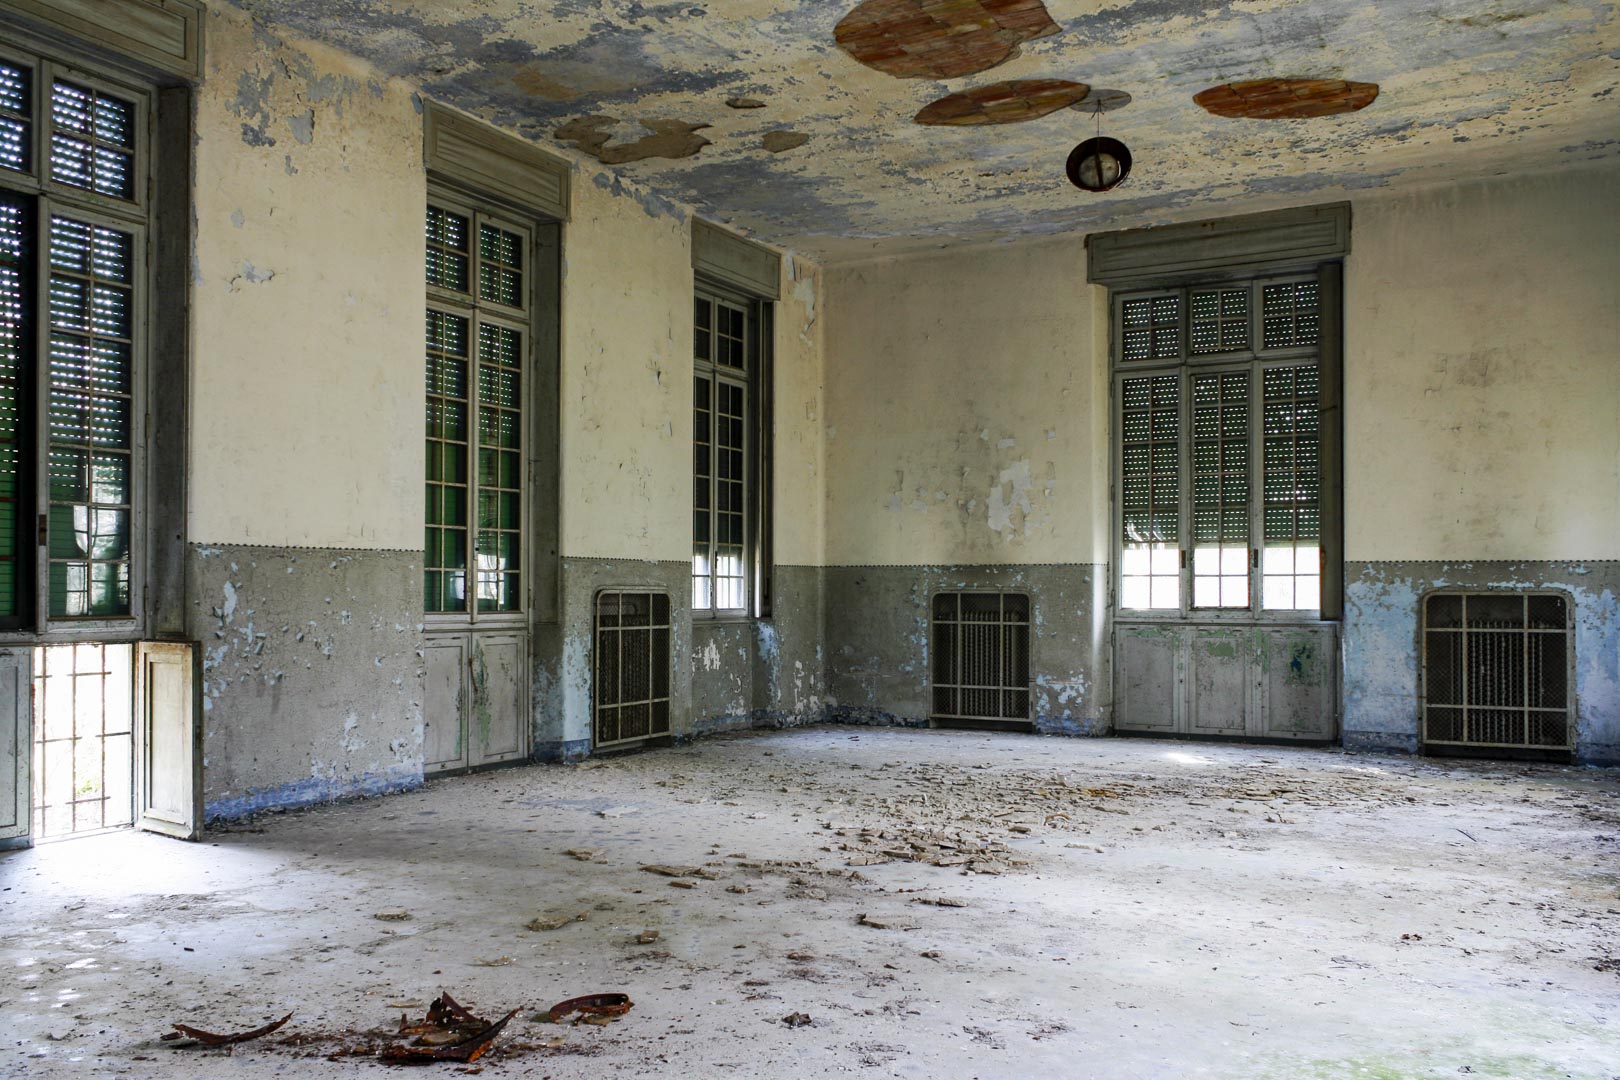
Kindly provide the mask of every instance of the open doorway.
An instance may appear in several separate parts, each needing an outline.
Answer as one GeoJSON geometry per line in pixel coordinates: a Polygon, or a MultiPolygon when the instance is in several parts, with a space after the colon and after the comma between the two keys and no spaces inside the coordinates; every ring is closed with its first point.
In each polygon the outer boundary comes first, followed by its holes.
{"type": "Polygon", "coordinates": [[[135,811],[133,647],[129,644],[77,643],[33,648],[32,708],[33,716],[33,773],[32,796],[33,836],[42,841],[133,826],[135,811]]]}

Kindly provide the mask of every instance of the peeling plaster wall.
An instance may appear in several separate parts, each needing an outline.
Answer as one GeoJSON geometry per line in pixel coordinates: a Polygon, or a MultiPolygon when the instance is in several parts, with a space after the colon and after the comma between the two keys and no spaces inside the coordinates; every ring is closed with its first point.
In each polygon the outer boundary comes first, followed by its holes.
{"type": "Polygon", "coordinates": [[[571,217],[564,230],[561,334],[562,548],[565,557],[685,560],[690,558],[692,395],[692,281],[689,215],[681,209],[616,182],[608,173],[583,171],[574,178],[571,217]]]}
{"type": "Polygon", "coordinates": [[[1463,561],[1381,560],[1349,563],[1346,578],[1344,743],[1353,748],[1414,753],[1420,746],[1420,606],[1423,596],[1434,589],[1556,589],[1571,596],[1574,612],[1575,758],[1589,764],[1620,765],[1620,561],[1463,561]]]}
{"type": "MultiPolygon", "coordinates": [[[[1345,295],[1347,597],[1344,731],[1351,744],[1415,748],[1417,740],[1417,597],[1440,582],[1544,584],[1568,589],[1576,599],[1580,755],[1610,759],[1620,738],[1620,692],[1615,689],[1616,604],[1607,566],[1620,555],[1620,214],[1620,169],[1585,167],[1356,199],[1345,295]]],[[[918,588],[936,569],[1024,563],[1096,563],[1097,642],[1103,642],[1103,582],[1108,555],[1106,309],[1084,284],[1082,239],[1076,238],[828,268],[828,557],[829,569],[829,684],[839,704],[916,716],[925,644],[918,588]],[[851,577],[883,578],[879,601],[852,610],[851,577]]],[[[1107,668],[1100,643],[1095,661],[1074,665],[1094,675],[1107,668]]]]}
{"type": "Polygon", "coordinates": [[[846,566],[827,569],[827,605],[829,613],[828,691],[832,699],[829,716],[848,722],[925,724],[929,716],[932,650],[930,623],[932,597],[942,590],[1003,590],[1027,593],[1032,599],[1030,647],[1031,718],[1037,731],[1051,734],[1106,735],[1111,723],[1107,630],[1098,595],[1106,568],[1086,565],[1001,565],[987,566],[846,566]]]}
{"type": "Polygon", "coordinates": [[[212,5],[208,18],[208,69],[196,99],[196,227],[193,263],[188,595],[188,633],[202,648],[205,804],[210,818],[408,787],[422,782],[421,541],[421,209],[425,196],[418,113],[409,88],[383,79],[363,63],[322,46],[280,38],[226,5],[212,5]]]}
{"type": "Polygon", "coordinates": [[[1008,588],[1031,594],[1033,717],[1040,730],[1092,734],[1108,730],[1111,695],[1106,641],[1107,447],[1106,291],[1086,284],[1082,238],[832,267],[827,273],[828,679],[834,716],[922,721],[929,715],[929,604],[934,591],[1008,588]]]}
{"type": "Polygon", "coordinates": [[[1466,185],[1357,203],[1346,277],[1346,584],[1344,732],[1347,744],[1413,750],[1419,739],[1419,605],[1424,592],[1445,586],[1562,588],[1575,598],[1577,757],[1589,761],[1620,762],[1620,371],[1620,171],[1610,167],[1466,185]]]}
{"type": "Polygon", "coordinates": [[[672,594],[675,616],[693,646],[676,645],[681,718],[671,723],[675,736],[806,716],[820,705],[822,635],[819,567],[824,549],[823,406],[821,271],[803,256],[782,256],[781,302],[775,305],[773,431],[777,601],[771,621],[724,625],[690,617],[693,276],[688,212],[601,171],[584,166],[574,186],[573,215],[565,227],[562,334],[562,500],[565,608],[561,626],[560,718],[541,720],[545,754],[581,753],[590,732],[590,667],[594,590],[617,581],[608,568],[645,569],[672,594]]]}
{"type": "MultiPolygon", "coordinates": [[[[208,813],[219,818],[422,782],[421,467],[422,119],[412,87],[387,80],[358,60],[255,24],[222,4],[209,13],[209,70],[197,98],[196,244],[193,262],[192,454],[188,634],[202,643],[208,813]]],[[[562,593],[559,619],[534,633],[534,743],[537,756],[572,757],[589,749],[594,592],[608,584],[667,588],[676,601],[674,734],[693,733],[689,587],[692,283],[689,212],[595,167],[576,171],[572,219],[564,226],[560,377],[562,593]]],[[[724,678],[748,688],[740,714],[750,722],[819,711],[821,690],[822,390],[819,269],[807,259],[786,257],[777,320],[777,558],[785,560],[778,619],[748,630],[726,660],[724,678]]],[[[703,719],[721,724],[733,709],[718,698],[703,719]]]]}
{"type": "Polygon", "coordinates": [[[372,794],[420,785],[423,773],[421,633],[418,614],[420,554],[346,549],[279,549],[229,545],[193,545],[188,560],[193,634],[201,641],[205,807],[208,818],[231,818],[265,808],[305,805],[354,794],[372,794]]]}

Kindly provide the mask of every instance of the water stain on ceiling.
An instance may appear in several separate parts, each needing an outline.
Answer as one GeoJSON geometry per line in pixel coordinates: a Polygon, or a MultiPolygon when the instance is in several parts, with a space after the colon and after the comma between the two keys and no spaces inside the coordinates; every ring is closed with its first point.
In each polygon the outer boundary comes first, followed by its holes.
{"type": "Polygon", "coordinates": [[[864,0],[835,25],[834,38],[839,48],[861,63],[895,77],[945,79],[979,73],[1001,64],[1018,54],[1020,43],[1062,32],[1040,0],[864,0]]]}
{"type": "Polygon", "coordinates": [[[1103,126],[1130,146],[1135,161],[1131,179],[1104,195],[1079,192],[1064,177],[1064,154],[1097,128],[1096,116],[1063,108],[1015,125],[934,126],[912,123],[920,109],[973,85],[928,75],[900,78],[859,61],[839,46],[837,27],[862,6],[857,0],[728,0],[724,8],[683,0],[238,0],[273,31],[279,25],[357,54],[433,96],[567,154],[585,153],[663,195],[768,239],[833,261],[955,244],[1194,219],[1344,197],[1364,190],[1585,164],[1620,157],[1620,5],[1610,0],[1452,0],[1423,4],[1376,0],[1052,0],[1023,6],[983,0],[892,0],[884,10],[915,11],[922,45],[952,3],[966,11],[964,37],[1044,29],[1039,12],[1058,30],[1016,41],[995,69],[996,80],[1064,80],[1116,88],[1133,99],[1103,126]],[[1374,107],[1285,123],[1237,122],[1200,109],[1193,96],[1216,86],[1283,79],[1358,80],[1380,87],[1374,107]],[[770,152],[763,143],[770,130],[808,135],[815,152],[770,152]],[[1031,23],[986,25],[1013,10],[1031,23]],[[761,102],[764,109],[728,107],[728,98],[761,102]]]}

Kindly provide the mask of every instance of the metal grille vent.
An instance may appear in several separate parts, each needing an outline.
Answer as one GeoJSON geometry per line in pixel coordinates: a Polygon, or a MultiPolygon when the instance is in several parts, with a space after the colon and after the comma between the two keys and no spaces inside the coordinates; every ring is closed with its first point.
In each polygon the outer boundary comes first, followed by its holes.
{"type": "Polygon", "coordinates": [[[1492,748],[1504,750],[1569,750],[1573,742],[1573,721],[1569,691],[1573,658],[1570,604],[1558,593],[1432,593],[1424,602],[1423,732],[1425,744],[1492,748]]]}
{"type": "Polygon", "coordinates": [[[598,594],[596,609],[594,703],[594,746],[600,748],[631,743],[670,733],[671,626],[669,597],[666,593],[638,591],[604,591],[598,594]]]}
{"type": "Polygon", "coordinates": [[[933,605],[933,720],[967,722],[1030,721],[1029,661],[1030,603],[1028,595],[995,593],[947,593],[936,596],[933,605]]]}

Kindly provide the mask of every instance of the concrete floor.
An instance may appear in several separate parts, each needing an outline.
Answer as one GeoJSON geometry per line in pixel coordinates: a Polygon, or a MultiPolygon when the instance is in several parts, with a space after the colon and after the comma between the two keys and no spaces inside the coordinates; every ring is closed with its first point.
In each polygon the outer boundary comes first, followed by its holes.
{"type": "Polygon", "coordinates": [[[522,1007],[483,1071],[514,1076],[883,1077],[1620,1077],[1620,775],[1592,769],[1379,758],[1279,748],[878,729],[821,728],[744,735],[574,767],[528,767],[436,782],[416,793],[261,819],[192,845],[127,833],[50,844],[0,858],[1,1074],[9,1076],[324,1077],[383,1067],[367,1059],[324,1057],[387,1029],[445,989],[487,1016],[522,1007]],[[627,991],[636,1006],[609,1026],[557,1025],[532,1018],[556,1000],[593,991],[627,991]],[[226,1054],[158,1041],[175,1020],[218,1031],[251,1028],[292,1010],[286,1029],[226,1054]],[[686,889],[640,867],[653,862],[701,868],[686,889]],[[526,922],[583,914],[587,919],[532,932],[526,922]]]}

